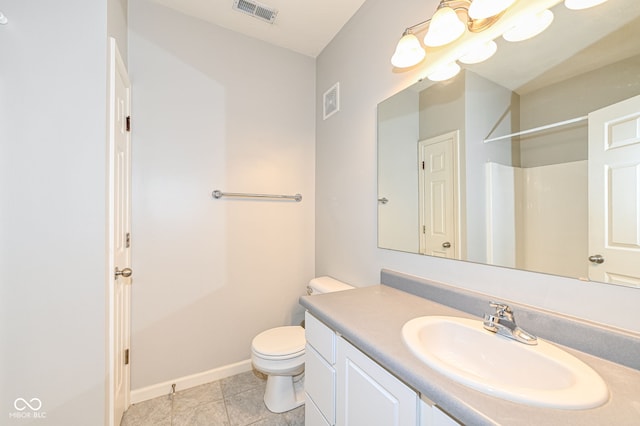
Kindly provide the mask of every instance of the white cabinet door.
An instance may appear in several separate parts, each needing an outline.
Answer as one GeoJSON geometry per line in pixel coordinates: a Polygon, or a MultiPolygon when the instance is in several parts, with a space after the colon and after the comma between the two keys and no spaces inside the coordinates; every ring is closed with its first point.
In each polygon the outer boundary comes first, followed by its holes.
{"type": "Polygon", "coordinates": [[[416,393],[376,363],[343,339],[339,338],[337,344],[336,368],[338,381],[337,386],[337,419],[336,426],[404,426],[417,425],[418,398],[416,393]]]}
{"type": "Polygon", "coordinates": [[[319,409],[315,404],[312,399],[307,398],[305,405],[305,426],[331,426],[327,421],[319,409]]]}

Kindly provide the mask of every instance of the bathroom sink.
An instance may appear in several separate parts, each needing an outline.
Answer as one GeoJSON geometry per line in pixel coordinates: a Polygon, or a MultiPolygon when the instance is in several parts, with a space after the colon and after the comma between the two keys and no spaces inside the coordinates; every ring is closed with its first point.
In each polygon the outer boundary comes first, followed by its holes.
{"type": "Polygon", "coordinates": [[[531,346],[495,334],[484,329],[481,321],[463,318],[440,316],[425,316],[410,320],[402,328],[403,340],[412,353],[429,366],[451,379],[481,392],[500,398],[533,406],[568,409],[586,409],[599,406],[608,400],[609,392],[602,378],[585,363],[560,348],[539,339],[537,345],[531,346]]]}

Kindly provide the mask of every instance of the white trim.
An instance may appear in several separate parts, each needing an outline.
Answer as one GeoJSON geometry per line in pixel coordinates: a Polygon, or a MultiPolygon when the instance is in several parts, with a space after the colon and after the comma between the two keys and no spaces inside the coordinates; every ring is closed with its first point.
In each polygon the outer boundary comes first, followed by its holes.
{"type": "Polygon", "coordinates": [[[176,385],[176,391],[188,389],[193,387],[212,382],[244,372],[251,371],[252,367],[250,359],[233,364],[191,375],[178,378],[153,385],[131,391],[131,403],[134,404],[158,397],[167,395],[171,392],[173,383],[176,385]]]}
{"type": "MultiPolygon", "coordinates": [[[[115,38],[109,37],[107,73],[107,126],[106,131],[107,159],[106,172],[107,176],[106,201],[107,211],[106,230],[106,262],[105,293],[106,349],[107,353],[105,354],[107,379],[105,385],[106,389],[105,408],[105,425],[110,426],[118,425],[121,419],[115,419],[115,363],[117,358],[115,354],[115,330],[114,326],[115,310],[114,296],[115,280],[113,272],[115,268],[115,242],[114,238],[115,218],[115,190],[114,185],[115,177],[114,172],[115,156],[114,152],[116,143],[114,134],[116,110],[116,75],[122,78],[128,92],[126,109],[128,114],[130,110],[131,94],[131,84],[115,38]]],[[[130,405],[130,371],[127,371],[125,381],[124,410],[130,405]]],[[[130,333],[129,328],[125,333],[130,333]]]]}

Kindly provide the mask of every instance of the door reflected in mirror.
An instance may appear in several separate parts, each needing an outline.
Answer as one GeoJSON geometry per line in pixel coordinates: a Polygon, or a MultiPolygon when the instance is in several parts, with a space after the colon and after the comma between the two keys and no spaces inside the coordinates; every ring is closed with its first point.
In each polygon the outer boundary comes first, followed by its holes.
{"type": "Polygon", "coordinates": [[[441,83],[422,81],[378,104],[378,247],[623,285],[640,287],[640,88],[640,5],[632,0],[605,3],[587,12],[594,16],[579,15],[560,4],[553,9],[556,18],[551,28],[537,38],[515,45],[502,41],[496,56],[485,63],[469,66],[452,80],[441,83]],[[608,23],[617,22],[620,26],[601,29],[604,16],[608,23]],[[580,20],[580,31],[575,31],[576,21],[580,20]]]}

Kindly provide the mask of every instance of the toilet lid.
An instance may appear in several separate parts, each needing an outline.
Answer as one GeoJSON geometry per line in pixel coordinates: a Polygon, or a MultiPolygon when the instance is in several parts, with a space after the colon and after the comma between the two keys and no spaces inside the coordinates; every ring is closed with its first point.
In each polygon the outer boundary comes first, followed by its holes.
{"type": "Polygon", "coordinates": [[[282,356],[289,355],[304,351],[306,341],[304,329],[299,326],[285,326],[267,330],[257,335],[252,342],[252,347],[255,352],[269,356],[282,356]]]}

